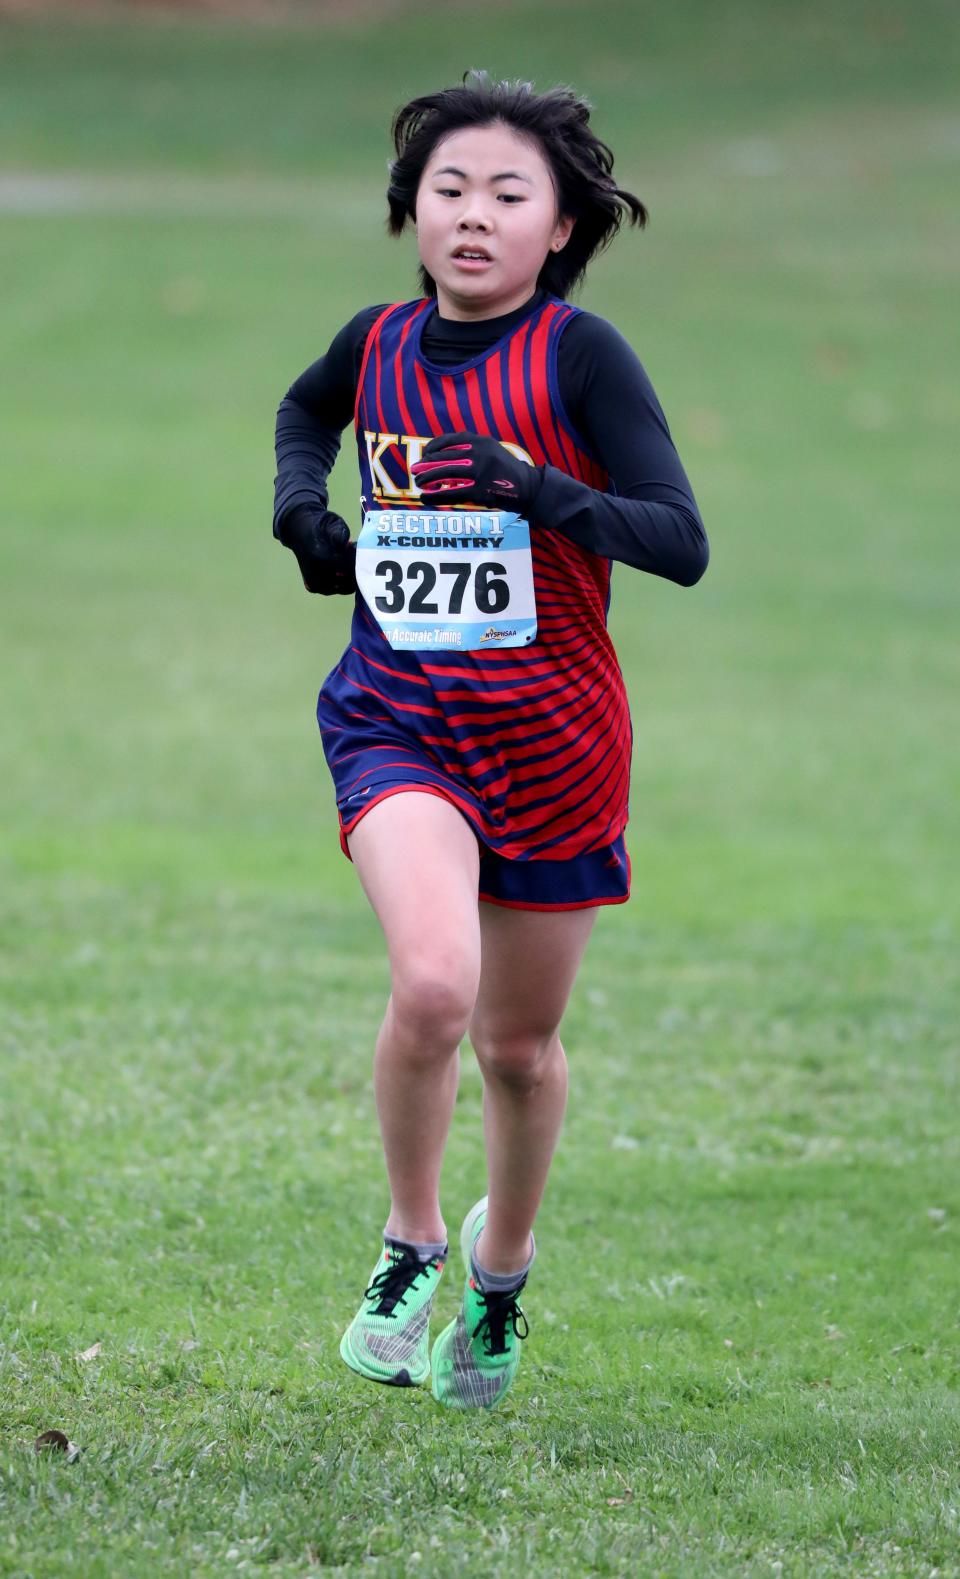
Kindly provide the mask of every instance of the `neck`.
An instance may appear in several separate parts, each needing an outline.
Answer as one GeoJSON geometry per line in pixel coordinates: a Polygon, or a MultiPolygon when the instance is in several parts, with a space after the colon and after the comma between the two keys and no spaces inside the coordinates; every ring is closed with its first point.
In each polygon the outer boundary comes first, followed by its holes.
{"type": "Polygon", "coordinates": [[[452,297],[446,290],[438,287],[436,300],[438,313],[445,320],[463,322],[482,321],[507,315],[530,302],[537,293],[538,288],[536,282],[518,290],[508,297],[498,302],[474,302],[452,297]]]}

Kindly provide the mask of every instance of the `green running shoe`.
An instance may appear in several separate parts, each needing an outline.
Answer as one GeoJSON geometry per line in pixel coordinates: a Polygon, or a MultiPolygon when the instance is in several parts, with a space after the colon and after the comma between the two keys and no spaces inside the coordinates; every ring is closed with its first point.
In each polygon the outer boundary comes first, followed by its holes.
{"type": "Polygon", "coordinates": [[[520,1355],[519,1341],[527,1337],[528,1327],[518,1299],[526,1278],[513,1291],[485,1293],[474,1278],[471,1253],[485,1221],[487,1205],[486,1197],[470,1210],[461,1230],[461,1249],[467,1272],[461,1313],[436,1338],[431,1358],[432,1394],[439,1403],[456,1409],[492,1408],[502,1400],[512,1383],[518,1367],[520,1355]]]}
{"type": "Polygon", "coordinates": [[[425,1383],[430,1373],[429,1348],[429,1322],[432,1305],[445,1262],[442,1258],[423,1263],[409,1247],[386,1246],[374,1269],[361,1306],[340,1342],[340,1355],[349,1367],[367,1379],[395,1386],[411,1386],[425,1383]]]}

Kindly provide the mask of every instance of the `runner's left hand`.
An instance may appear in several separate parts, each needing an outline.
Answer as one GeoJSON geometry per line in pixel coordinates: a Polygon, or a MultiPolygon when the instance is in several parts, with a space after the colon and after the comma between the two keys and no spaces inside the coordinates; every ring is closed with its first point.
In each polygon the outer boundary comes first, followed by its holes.
{"type": "Polygon", "coordinates": [[[444,503],[469,502],[476,505],[509,508],[521,513],[532,505],[543,481],[544,468],[532,466],[516,457],[495,438],[467,431],[440,435],[431,439],[423,450],[422,459],[411,466],[410,470],[423,496],[429,498],[442,496],[444,503]]]}

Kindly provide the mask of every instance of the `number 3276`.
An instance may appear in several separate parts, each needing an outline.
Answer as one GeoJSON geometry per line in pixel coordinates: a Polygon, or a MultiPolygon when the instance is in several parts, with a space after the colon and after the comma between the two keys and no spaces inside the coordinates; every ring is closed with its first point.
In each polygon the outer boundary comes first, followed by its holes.
{"type": "Polygon", "coordinates": [[[376,576],[385,578],[385,594],[375,597],[376,606],[382,613],[397,614],[406,607],[409,613],[435,614],[441,612],[438,602],[428,600],[438,585],[438,577],[450,578],[449,597],[444,609],[450,614],[461,613],[465,593],[472,577],[474,599],[478,611],[484,614],[497,614],[506,609],[509,603],[509,586],[506,578],[506,565],[491,561],[477,563],[476,567],[458,562],[439,562],[436,566],[428,561],[412,561],[403,566],[396,561],[382,560],[376,566],[376,576]],[[404,580],[415,587],[408,600],[404,580]]]}

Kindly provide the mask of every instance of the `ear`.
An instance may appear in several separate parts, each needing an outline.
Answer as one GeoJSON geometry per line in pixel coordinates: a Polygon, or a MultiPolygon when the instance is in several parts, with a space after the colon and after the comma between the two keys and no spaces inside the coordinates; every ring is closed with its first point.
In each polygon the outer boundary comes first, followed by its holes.
{"type": "Polygon", "coordinates": [[[551,250],[557,252],[561,251],[568,241],[575,225],[575,219],[568,216],[560,216],[556,225],[551,242],[551,250]]]}

